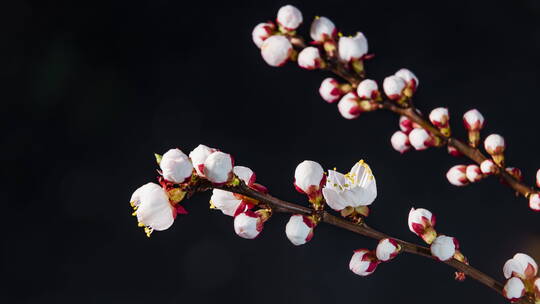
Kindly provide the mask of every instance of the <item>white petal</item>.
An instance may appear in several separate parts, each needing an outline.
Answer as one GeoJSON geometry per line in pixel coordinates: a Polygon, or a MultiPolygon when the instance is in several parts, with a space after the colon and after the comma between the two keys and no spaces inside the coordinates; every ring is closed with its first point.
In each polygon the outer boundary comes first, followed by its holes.
{"type": "Polygon", "coordinates": [[[331,38],[334,34],[336,30],[334,23],[329,19],[325,17],[319,17],[314,20],[311,26],[310,31],[310,35],[313,40],[318,41],[323,41],[326,39],[331,38]]]}
{"type": "Polygon", "coordinates": [[[158,184],[153,184],[153,186],[145,191],[141,197],[140,205],[137,210],[137,218],[139,222],[155,230],[159,231],[167,229],[173,224],[175,211],[169,202],[169,199],[164,189],[162,189],[158,184]]]}
{"type": "Polygon", "coordinates": [[[213,193],[210,200],[213,205],[218,209],[222,211],[223,214],[230,216],[234,216],[238,208],[243,201],[235,197],[233,193],[226,191],[218,189],[213,189],[213,193]]]}
{"type": "Polygon", "coordinates": [[[233,170],[234,174],[240,179],[247,185],[252,185],[255,181],[255,177],[254,173],[250,168],[243,166],[235,166],[233,170]]]}
{"type": "Polygon", "coordinates": [[[206,158],[204,165],[204,174],[209,181],[220,184],[228,181],[231,175],[233,167],[232,159],[230,155],[219,151],[213,153],[206,158]]]}
{"type": "Polygon", "coordinates": [[[340,113],[344,118],[349,119],[353,119],[359,117],[360,113],[361,113],[360,109],[358,105],[358,100],[355,94],[351,93],[349,93],[344,96],[341,99],[338,104],[338,109],[340,113]]]}
{"type": "Polygon", "coordinates": [[[312,232],[312,228],[307,225],[304,220],[304,216],[300,215],[292,215],[286,225],[286,234],[288,239],[296,246],[305,244],[310,236],[312,232]]]}
{"type": "Polygon", "coordinates": [[[292,46],[288,39],[284,36],[279,35],[275,35],[266,39],[263,43],[261,47],[261,54],[266,63],[272,66],[277,67],[282,65],[286,63],[289,58],[292,51],[292,46]]]}
{"type": "Polygon", "coordinates": [[[536,211],[540,211],[540,194],[538,193],[534,193],[530,195],[529,202],[529,206],[532,210],[536,211]]]}
{"type": "Polygon", "coordinates": [[[353,37],[340,37],[338,44],[338,54],[341,60],[348,62],[352,60],[359,59],[366,55],[368,51],[368,43],[366,38],[360,31],[353,37]]]}
{"type": "Polygon", "coordinates": [[[291,5],[285,5],[279,9],[277,16],[277,22],[284,27],[289,30],[295,30],[302,23],[303,19],[301,11],[295,7],[291,5]]]}
{"type": "Polygon", "coordinates": [[[150,182],[140,187],[134,191],[131,197],[130,202],[134,207],[136,207],[140,205],[141,199],[146,192],[150,190],[155,189],[155,186],[160,187],[160,186],[154,183],[150,182]]]}
{"type": "Polygon", "coordinates": [[[196,171],[199,176],[204,176],[204,174],[201,169],[201,165],[203,165],[207,157],[211,154],[216,151],[216,149],[208,147],[202,144],[200,144],[193,150],[189,153],[189,156],[196,171]]]}
{"type": "Polygon", "coordinates": [[[330,206],[333,210],[340,211],[345,208],[349,205],[335,189],[329,188],[326,187],[322,189],[322,192],[328,206],[330,206]]]}
{"type": "Polygon", "coordinates": [[[305,160],[296,167],[295,172],[295,182],[296,186],[303,190],[304,192],[308,194],[319,189],[324,173],[323,169],[319,163],[309,160],[305,160]]]}
{"type": "Polygon", "coordinates": [[[190,160],[181,150],[177,149],[171,149],[164,154],[163,155],[160,164],[160,169],[161,167],[163,177],[168,181],[179,183],[184,182],[187,178],[191,176],[193,170],[193,166],[190,160]]]}
{"type": "Polygon", "coordinates": [[[453,257],[457,249],[454,242],[454,238],[442,235],[439,235],[433,242],[430,247],[432,255],[437,258],[441,261],[447,261],[453,257]]]}
{"type": "Polygon", "coordinates": [[[235,217],[234,224],[234,228],[237,235],[243,238],[248,239],[254,239],[259,235],[260,231],[258,229],[260,218],[248,215],[245,213],[241,213],[235,217]]]}
{"type": "Polygon", "coordinates": [[[514,301],[520,298],[524,295],[525,291],[525,286],[523,282],[519,278],[515,277],[508,279],[503,289],[503,293],[506,298],[512,300],[510,301],[514,301]]]}

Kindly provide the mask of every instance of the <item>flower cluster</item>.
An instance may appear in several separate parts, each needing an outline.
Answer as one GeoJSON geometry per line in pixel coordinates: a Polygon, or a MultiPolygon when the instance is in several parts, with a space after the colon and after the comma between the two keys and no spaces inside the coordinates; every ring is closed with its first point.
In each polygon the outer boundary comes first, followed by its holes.
{"type": "Polygon", "coordinates": [[[540,278],[537,277],[538,267],[537,263],[529,255],[522,253],[517,253],[503,265],[503,272],[507,281],[503,289],[503,295],[512,302],[516,301],[527,295],[536,300],[537,304],[540,300],[540,278]]]}
{"type": "Polygon", "coordinates": [[[381,262],[386,262],[391,260],[397,256],[402,250],[400,245],[396,240],[389,238],[385,238],[380,240],[375,250],[371,251],[367,249],[361,249],[355,250],[349,264],[350,270],[354,273],[361,276],[367,276],[373,273],[381,262]]]}

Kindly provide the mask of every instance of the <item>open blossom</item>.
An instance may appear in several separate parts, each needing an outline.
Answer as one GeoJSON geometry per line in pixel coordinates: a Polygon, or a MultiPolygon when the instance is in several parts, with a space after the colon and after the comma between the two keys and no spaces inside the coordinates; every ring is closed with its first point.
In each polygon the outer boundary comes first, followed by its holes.
{"type": "Polygon", "coordinates": [[[513,277],[508,280],[504,286],[503,290],[503,294],[505,298],[509,299],[512,303],[513,302],[518,300],[525,295],[526,291],[524,283],[519,278],[513,277]]]}
{"type": "Polygon", "coordinates": [[[540,211],[540,194],[538,193],[532,193],[529,198],[529,206],[532,210],[536,211],[540,211]]]}
{"type": "Polygon", "coordinates": [[[401,131],[397,131],[392,135],[391,139],[391,143],[393,148],[397,151],[401,153],[403,153],[409,150],[410,150],[411,146],[409,140],[409,138],[407,134],[401,131]]]}
{"type": "Polygon", "coordinates": [[[329,77],[329,78],[324,79],[319,89],[319,92],[322,98],[329,103],[333,103],[339,100],[342,95],[344,94],[342,90],[340,89],[338,81],[334,79],[329,77]]]}
{"type": "Polygon", "coordinates": [[[448,180],[452,185],[457,186],[462,186],[466,185],[470,182],[469,181],[466,174],[467,166],[463,165],[457,165],[450,168],[451,169],[447,172],[446,176],[448,180]]]}
{"type": "Polygon", "coordinates": [[[274,24],[270,22],[265,22],[267,23],[260,23],[256,26],[255,27],[252,32],[252,38],[254,43],[260,48],[265,40],[271,36],[272,36],[275,31],[275,26],[274,24]]]}
{"type": "Polygon", "coordinates": [[[479,166],[475,165],[468,165],[466,168],[466,175],[467,179],[471,182],[476,182],[482,179],[483,177],[482,172],[479,166]]]}
{"type": "Polygon", "coordinates": [[[416,208],[411,208],[408,219],[408,224],[410,231],[421,237],[426,243],[431,244],[437,235],[437,234],[434,228],[436,221],[435,217],[429,210],[421,208],[415,209],[416,208]]]}
{"type": "Polygon", "coordinates": [[[306,47],[299,53],[298,58],[298,62],[299,66],[305,69],[312,70],[321,67],[322,63],[322,59],[319,52],[318,48],[314,47],[306,47]]]}
{"type": "Polygon", "coordinates": [[[212,192],[212,197],[210,198],[210,202],[214,208],[218,209],[226,215],[231,216],[235,216],[242,212],[246,211],[248,205],[244,202],[240,196],[231,192],[219,189],[213,189],[212,192]]]}
{"type": "Polygon", "coordinates": [[[293,51],[292,45],[288,39],[284,36],[279,35],[275,35],[266,39],[261,46],[261,54],[266,63],[271,66],[278,67],[284,65],[290,57],[293,51]]]}
{"type": "Polygon", "coordinates": [[[430,248],[432,255],[441,261],[446,261],[452,258],[456,252],[459,248],[458,240],[453,237],[446,236],[444,235],[440,235],[432,243],[430,248]]]}
{"type": "Polygon", "coordinates": [[[357,90],[357,94],[359,98],[363,99],[374,100],[378,98],[379,94],[378,87],[377,83],[373,80],[369,79],[365,79],[359,83],[357,90]]]}
{"type": "Polygon", "coordinates": [[[496,172],[496,167],[495,163],[491,160],[487,159],[488,160],[485,160],[481,163],[480,168],[483,174],[488,175],[490,175],[496,172]]]}
{"type": "Polygon", "coordinates": [[[327,18],[322,16],[323,17],[316,17],[311,26],[310,30],[310,34],[311,38],[315,41],[322,42],[331,39],[336,36],[337,32],[336,28],[334,24],[331,20],[327,18]]]}
{"type": "Polygon", "coordinates": [[[135,213],[140,227],[145,227],[145,231],[149,237],[153,230],[160,231],[168,229],[173,223],[177,213],[177,209],[171,205],[166,191],[160,186],[154,183],[147,183],[136,190],[132,195],[130,202],[135,210],[134,215],[135,213]]]}
{"type": "Polygon", "coordinates": [[[209,155],[215,152],[217,150],[216,149],[208,147],[202,144],[200,144],[193,150],[189,153],[189,157],[198,175],[204,177],[204,173],[203,171],[204,167],[204,163],[209,155]]]}
{"type": "Polygon", "coordinates": [[[248,239],[253,239],[257,237],[263,229],[264,221],[261,215],[255,212],[249,210],[239,214],[235,216],[234,223],[234,229],[237,235],[243,238],[248,239]]]}
{"type": "Polygon", "coordinates": [[[534,278],[537,274],[538,270],[538,266],[536,262],[529,255],[522,253],[516,253],[511,260],[510,258],[503,266],[503,271],[505,278],[516,277],[523,279],[530,279],[534,278]]]}
{"type": "Polygon", "coordinates": [[[182,183],[192,175],[193,170],[193,166],[190,160],[181,150],[177,149],[171,149],[164,154],[160,162],[160,166],[162,173],[164,179],[171,182],[178,183],[182,183]]]}
{"type": "Polygon", "coordinates": [[[361,112],[361,110],[358,103],[358,97],[353,93],[347,93],[346,95],[342,97],[338,104],[338,109],[340,113],[344,118],[349,119],[354,119],[360,116],[361,112]]]}
{"type": "Polygon", "coordinates": [[[401,98],[402,96],[403,90],[404,90],[406,86],[406,82],[401,78],[397,76],[393,75],[386,77],[383,82],[383,88],[385,93],[388,97],[389,99],[393,100],[397,100],[401,98]]]}
{"type": "Polygon", "coordinates": [[[310,241],[313,236],[315,224],[313,220],[309,217],[296,214],[298,215],[292,215],[286,225],[286,229],[285,229],[287,237],[293,244],[297,246],[302,245],[310,241]]]}
{"type": "Polygon", "coordinates": [[[303,21],[303,17],[301,11],[297,8],[291,5],[285,5],[279,9],[277,16],[277,23],[287,30],[292,31],[298,28],[303,21]]]}
{"type": "Polygon", "coordinates": [[[362,276],[366,276],[371,274],[375,271],[377,266],[378,266],[379,262],[375,256],[370,250],[364,249],[355,250],[353,255],[351,258],[349,265],[350,270],[356,274],[362,276]]]}
{"type": "Polygon", "coordinates": [[[411,89],[413,93],[417,88],[419,84],[419,81],[415,74],[413,73],[409,70],[405,68],[398,70],[394,75],[398,77],[399,77],[405,81],[407,88],[411,89]]]}
{"type": "Polygon", "coordinates": [[[414,128],[409,134],[409,140],[411,145],[417,150],[424,150],[433,145],[433,139],[432,137],[425,129],[421,128],[414,128]]]}
{"type": "Polygon", "coordinates": [[[362,59],[362,57],[366,55],[368,51],[368,43],[366,38],[360,31],[353,37],[340,37],[338,44],[338,53],[339,57],[342,61],[349,62],[362,59]]]}
{"type": "Polygon", "coordinates": [[[322,167],[319,163],[309,160],[305,160],[297,166],[295,170],[294,181],[295,188],[300,192],[309,195],[313,195],[318,193],[323,184],[325,180],[324,171],[322,167]]]}
{"type": "Polygon", "coordinates": [[[205,161],[203,167],[204,175],[207,179],[213,183],[218,184],[223,184],[229,181],[232,175],[233,166],[234,166],[232,157],[228,154],[218,151],[209,155],[205,161]]]}
{"type": "Polygon", "coordinates": [[[376,251],[376,255],[379,260],[385,262],[390,260],[396,257],[400,251],[402,247],[398,244],[396,240],[388,238],[384,239],[380,240],[377,246],[376,251]]]}
{"type": "Polygon", "coordinates": [[[322,191],[328,206],[337,211],[340,211],[347,207],[357,207],[370,205],[375,199],[377,195],[376,181],[369,166],[364,161],[359,161],[351,168],[350,172],[345,175],[333,170],[328,170],[328,176],[326,180],[326,184],[322,191]]]}

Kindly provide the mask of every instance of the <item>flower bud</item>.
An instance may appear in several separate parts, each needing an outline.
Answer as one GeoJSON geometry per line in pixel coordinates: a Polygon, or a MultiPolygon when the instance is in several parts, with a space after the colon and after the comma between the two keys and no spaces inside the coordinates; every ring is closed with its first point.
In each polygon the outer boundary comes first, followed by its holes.
{"type": "Polygon", "coordinates": [[[412,131],[414,127],[414,123],[406,116],[402,115],[401,117],[400,115],[399,124],[400,128],[404,133],[408,134],[412,131]]]}
{"type": "Polygon", "coordinates": [[[294,181],[295,188],[300,192],[308,195],[308,196],[320,194],[322,186],[325,182],[324,170],[319,163],[309,160],[305,160],[297,166],[295,170],[294,181]]]}
{"type": "Polygon", "coordinates": [[[487,152],[491,155],[496,164],[500,165],[498,166],[503,166],[504,161],[505,141],[503,137],[497,134],[491,134],[485,139],[484,143],[484,147],[487,152]]]}
{"type": "Polygon", "coordinates": [[[397,100],[401,99],[403,92],[406,87],[406,84],[404,80],[397,76],[394,75],[387,77],[384,79],[383,86],[384,91],[388,98],[392,100],[397,100]]]}
{"type": "Polygon", "coordinates": [[[421,237],[426,243],[431,244],[435,238],[436,238],[437,234],[434,228],[436,222],[435,217],[429,210],[421,208],[415,209],[416,208],[411,208],[408,219],[408,224],[410,231],[421,237]]]}
{"type": "Polygon", "coordinates": [[[200,144],[193,150],[189,153],[189,156],[196,171],[199,176],[204,177],[203,168],[204,170],[204,163],[208,156],[216,151],[216,149],[208,147],[204,145],[200,144]]]}
{"type": "Polygon", "coordinates": [[[540,189],[540,169],[539,169],[536,174],[536,183],[537,187],[539,187],[540,189]]]}
{"type": "Polygon", "coordinates": [[[464,165],[457,165],[453,167],[447,172],[446,176],[448,180],[452,185],[457,186],[462,186],[466,185],[470,182],[469,181],[466,174],[466,168],[468,168],[464,165]]]}
{"type": "Polygon", "coordinates": [[[503,271],[505,278],[516,277],[523,279],[531,279],[535,277],[538,270],[538,266],[536,262],[529,255],[522,253],[516,253],[512,259],[507,260],[503,267],[503,271]]]}
{"type": "Polygon", "coordinates": [[[419,81],[415,74],[410,71],[410,70],[403,68],[399,70],[394,74],[394,75],[404,80],[406,84],[408,90],[404,93],[409,97],[412,97],[412,93],[414,93],[419,85],[419,81]]]}
{"type": "Polygon", "coordinates": [[[361,60],[363,56],[367,54],[368,50],[368,43],[366,38],[360,31],[353,37],[340,37],[338,44],[338,53],[339,57],[342,61],[349,62],[356,60],[361,60]]]}
{"type": "Polygon", "coordinates": [[[379,96],[378,86],[376,82],[370,79],[366,79],[359,83],[357,90],[357,94],[360,99],[372,100],[376,100],[379,96]]]}
{"type": "Polygon", "coordinates": [[[336,79],[330,78],[326,78],[321,84],[320,89],[319,87],[319,92],[322,98],[329,103],[333,103],[339,100],[340,98],[344,93],[340,88],[340,86],[336,79]]]}
{"type": "Polygon", "coordinates": [[[286,225],[286,233],[287,237],[293,244],[297,246],[302,245],[310,241],[313,236],[314,232],[315,222],[309,217],[296,214],[298,215],[292,215],[286,225]]]}
{"type": "Polygon", "coordinates": [[[205,177],[210,181],[215,184],[224,184],[228,182],[232,176],[233,165],[234,166],[232,157],[228,154],[218,151],[209,155],[205,161],[203,166],[203,172],[205,177]]]}
{"type": "Polygon", "coordinates": [[[298,62],[299,66],[305,69],[311,70],[316,69],[322,67],[324,63],[323,62],[321,56],[320,56],[318,48],[314,47],[306,47],[299,53],[298,58],[298,62]]]}
{"type": "Polygon", "coordinates": [[[458,157],[462,156],[462,154],[458,149],[451,145],[447,145],[447,148],[448,152],[451,156],[458,157]]]}
{"type": "Polygon", "coordinates": [[[366,276],[372,274],[375,270],[379,263],[379,262],[375,256],[372,252],[366,249],[360,249],[356,250],[351,258],[349,266],[350,270],[356,274],[362,276],[366,276]]]}
{"type": "Polygon", "coordinates": [[[475,182],[480,181],[483,177],[482,172],[479,166],[475,165],[468,165],[466,168],[466,175],[467,179],[471,182],[475,182]]]}
{"type": "Polygon", "coordinates": [[[266,39],[263,43],[261,47],[261,54],[266,63],[271,66],[276,67],[283,66],[287,61],[290,57],[293,52],[293,48],[289,40],[284,36],[279,35],[275,35],[266,39]]]}
{"type": "Polygon", "coordinates": [[[256,175],[255,174],[250,168],[243,166],[234,166],[233,170],[234,174],[248,186],[250,186],[254,184],[256,179],[256,175]]]}
{"type": "Polygon", "coordinates": [[[177,149],[171,149],[164,154],[163,155],[160,164],[161,171],[164,179],[170,182],[178,183],[182,183],[192,175],[193,170],[193,166],[190,160],[181,150],[177,149]]]}
{"type": "Polygon", "coordinates": [[[409,140],[412,146],[417,150],[424,150],[431,146],[434,144],[432,136],[424,129],[422,128],[414,128],[409,134],[409,140]]]}
{"type": "Polygon", "coordinates": [[[440,107],[435,109],[430,113],[429,118],[433,125],[440,129],[441,133],[446,136],[450,136],[449,120],[449,116],[448,109],[446,108],[440,107]]]}
{"type": "Polygon", "coordinates": [[[147,236],[150,236],[153,230],[161,231],[169,228],[173,223],[176,216],[176,209],[171,205],[166,191],[158,185],[154,183],[147,183],[136,190],[132,195],[130,202],[135,211],[132,215],[136,215],[140,227],[144,227],[147,236]]]}
{"type": "Polygon", "coordinates": [[[279,9],[277,16],[277,23],[287,31],[292,31],[296,30],[303,21],[303,17],[301,11],[295,7],[291,5],[285,5],[279,9]]]}
{"type": "Polygon", "coordinates": [[[459,248],[459,244],[457,240],[453,237],[443,235],[439,235],[433,242],[430,247],[431,253],[434,257],[441,261],[446,261],[452,258],[456,252],[459,248]]]}
{"type": "Polygon", "coordinates": [[[469,144],[473,147],[477,147],[480,140],[480,131],[484,126],[484,117],[477,109],[473,109],[466,112],[463,116],[464,127],[468,130],[469,144]]]}
{"type": "Polygon", "coordinates": [[[376,251],[376,255],[379,260],[385,262],[390,260],[396,257],[401,250],[401,246],[398,244],[396,240],[390,238],[387,238],[380,240],[377,246],[376,251]]]}
{"type": "Polygon", "coordinates": [[[518,168],[514,167],[508,167],[504,169],[507,173],[511,175],[519,181],[522,181],[523,179],[522,171],[518,168]]]}
{"type": "Polygon", "coordinates": [[[401,153],[403,153],[409,150],[410,150],[411,146],[409,140],[409,138],[407,134],[401,131],[397,131],[392,135],[391,139],[391,143],[393,148],[397,151],[401,153]]]}
{"type": "Polygon", "coordinates": [[[488,159],[486,159],[481,163],[480,168],[483,174],[488,175],[494,174],[496,172],[497,168],[497,167],[493,161],[488,159]]]}
{"type": "Polygon", "coordinates": [[[213,192],[210,201],[213,207],[213,208],[221,210],[223,214],[230,216],[234,216],[240,213],[245,211],[246,207],[246,204],[242,204],[242,199],[237,195],[233,193],[219,189],[213,189],[213,192]]]}
{"type": "Polygon", "coordinates": [[[267,22],[265,23],[260,23],[256,26],[255,27],[252,32],[252,38],[254,43],[260,48],[265,40],[274,34],[275,30],[275,25],[271,22],[267,22]]]}
{"type": "Polygon", "coordinates": [[[524,296],[526,292],[525,286],[521,279],[514,277],[508,280],[504,286],[503,290],[503,294],[505,298],[509,299],[512,303],[518,300],[524,296]]]}
{"type": "Polygon", "coordinates": [[[311,26],[310,31],[310,35],[313,40],[319,42],[323,42],[331,39],[336,36],[337,32],[336,28],[333,22],[329,19],[325,17],[316,17],[311,26]]]}
{"type": "Polygon", "coordinates": [[[532,193],[529,198],[529,206],[532,210],[536,211],[540,211],[540,194],[538,193],[532,193]]]}
{"type": "Polygon", "coordinates": [[[345,118],[351,120],[349,119],[354,119],[359,117],[361,113],[361,110],[358,103],[358,97],[353,93],[347,93],[346,95],[342,97],[338,104],[338,109],[341,115],[345,118]]]}
{"type": "Polygon", "coordinates": [[[263,229],[264,223],[268,218],[268,215],[264,213],[266,210],[259,210],[256,212],[249,210],[244,212],[237,215],[234,220],[234,229],[237,235],[243,238],[248,239],[252,239],[256,238],[263,229]]]}

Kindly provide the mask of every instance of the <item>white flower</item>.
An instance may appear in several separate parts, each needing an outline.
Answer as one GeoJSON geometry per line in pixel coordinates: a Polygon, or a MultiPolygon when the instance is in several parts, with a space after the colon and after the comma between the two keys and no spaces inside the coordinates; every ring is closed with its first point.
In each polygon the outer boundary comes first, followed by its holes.
{"type": "Polygon", "coordinates": [[[261,47],[261,54],[266,63],[271,66],[278,67],[284,65],[290,57],[291,53],[293,52],[293,48],[289,40],[284,36],[279,35],[275,35],[266,39],[263,43],[261,47]]]}
{"type": "Polygon", "coordinates": [[[310,29],[310,35],[313,40],[321,42],[330,39],[335,36],[337,31],[333,22],[329,19],[325,17],[317,17],[313,22],[310,29]]]}
{"type": "Polygon", "coordinates": [[[265,40],[271,36],[272,36],[275,30],[275,26],[274,24],[270,22],[265,22],[267,23],[260,23],[256,26],[255,27],[252,32],[252,38],[254,43],[260,48],[265,40]]]}
{"type": "Polygon", "coordinates": [[[483,128],[484,124],[484,118],[482,114],[476,109],[474,109],[467,111],[463,116],[463,121],[465,126],[467,130],[472,131],[479,131],[483,128]]]}
{"type": "Polygon", "coordinates": [[[487,159],[488,160],[485,160],[481,163],[480,168],[483,174],[488,175],[490,175],[496,172],[496,167],[495,163],[491,160],[487,159]]]}
{"type": "Polygon", "coordinates": [[[456,165],[452,167],[451,167],[447,173],[446,176],[448,180],[452,185],[457,186],[462,186],[466,185],[470,182],[467,178],[466,172],[467,168],[465,165],[456,165]]]}
{"type": "Polygon", "coordinates": [[[540,194],[538,193],[532,193],[529,198],[529,206],[532,210],[536,211],[540,211],[540,194]]]}
{"type": "Polygon", "coordinates": [[[369,166],[364,161],[359,161],[351,168],[350,172],[345,175],[333,170],[328,170],[328,175],[325,186],[322,191],[327,204],[333,209],[339,211],[347,207],[357,207],[370,205],[375,199],[377,195],[376,181],[369,166]]]}
{"type": "Polygon", "coordinates": [[[361,276],[366,276],[372,274],[375,270],[379,262],[372,252],[366,249],[358,249],[360,250],[355,250],[353,255],[351,258],[349,266],[350,270],[354,273],[361,276]]]}
{"type": "Polygon", "coordinates": [[[360,108],[358,104],[358,100],[357,96],[353,93],[347,93],[346,95],[342,97],[338,104],[338,109],[340,113],[344,118],[349,119],[354,119],[360,116],[361,112],[360,108]]]}
{"type": "Polygon", "coordinates": [[[134,207],[139,225],[144,227],[148,237],[153,230],[161,231],[168,229],[173,224],[176,214],[176,209],[170,204],[168,195],[162,187],[154,183],[147,183],[139,188],[132,194],[131,201],[131,205],[134,207]]]}
{"type": "Polygon", "coordinates": [[[319,163],[309,160],[305,160],[296,167],[295,172],[294,178],[295,178],[294,184],[297,190],[308,195],[319,191],[322,183],[324,180],[324,171],[322,167],[319,163]]]}
{"type": "Polygon", "coordinates": [[[309,46],[305,48],[299,53],[298,58],[298,62],[299,66],[305,69],[312,70],[320,67],[322,61],[318,48],[309,46]]]}
{"type": "Polygon", "coordinates": [[[401,117],[400,115],[399,124],[400,128],[404,133],[408,134],[412,131],[414,127],[414,123],[406,116],[402,115],[401,117]]]}
{"type": "Polygon", "coordinates": [[[401,131],[397,131],[392,135],[391,139],[391,143],[393,148],[397,151],[401,153],[403,153],[407,151],[411,148],[408,135],[405,133],[401,131]]]}
{"type": "Polygon", "coordinates": [[[208,147],[202,144],[200,144],[193,150],[189,153],[189,158],[190,158],[195,169],[198,175],[204,177],[204,163],[209,155],[215,152],[217,150],[216,149],[208,147]]]}
{"type": "Polygon", "coordinates": [[[235,217],[234,222],[234,229],[237,235],[243,238],[248,239],[253,239],[257,237],[263,228],[263,221],[259,215],[251,211],[248,211],[241,213],[235,217]]]}
{"type": "Polygon", "coordinates": [[[395,258],[400,251],[401,250],[401,246],[396,242],[396,240],[388,238],[387,238],[380,240],[377,246],[376,251],[376,255],[379,260],[385,262],[395,258]]]}
{"type": "Polygon", "coordinates": [[[301,11],[295,7],[291,5],[285,5],[279,9],[277,16],[277,21],[281,26],[290,31],[297,29],[302,22],[303,18],[301,11]]]}
{"type": "Polygon", "coordinates": [[[230,216],[234,216],[240,212],[245,211],[245,208],[240,208],[245,206],[245,204],[242,204],[242,200],[230,192],[218,189],[213,189],[213,192],[210,201],[213,206],[217,209],[221,210],[223,214],[230,216]]]}
{"type": "Polygon", "coordinates": [[[435,217],[429,210],[421,208],[415,209],[416,208],[411,208],[408,218],[408,226],[410,231],[421,237],[429,244],[435,239],[436,235],[434,228],[436,222],[435,217]]]}
{"type": "Polygon", "coordinates": [[[507,260],[503,267],[503,271],[505,278],[516,277],[523,279],[530,279],[535,277],[538,270],[538,266],[536,262],[529,255],[522,253],[516,253],[512,259],[507,260]]]}
{"type": "Polygon", "coordinates": [[[233,171],[235,175],[247,185],[250,186],[254,184],[256,179],[256,175],[255,174],[250,168],[243,166],[234,166],[233,171]]]}
{"type": "Polygon", "coordinates": [[[213,183],[218,184],[223,184],[229,181],[232,172],[233,166],[233,162],[232,157],[228,154],[218,151],[213,153],[208,156],[204,163],[204,175],[207,179],[213,183]]]}
{"type": "Polygon", "coordinates": [[[191,176],[193,170],[193,166],[190,160],[181,150],[177,149],[171,149],[164,154],[163,155],[160,164],[161,171],[163,176],[165,180],[176,183],[181,183],[191,176]]]}
{"type": "Polygon", "coordinates": [[[313,236],[313,229],[315,225],[313,221],[308,217],[301,215],[292,215],[286,225],[286,229],[285,229],[287,237],[293,244],[297,246],[302,245],[310,241],[313,236]]]}
{"type": "Polygon", "coordinates": [[[399,70],[398,70],[394,75],[404,80],[409,88],[410,88],[414,91],[416,90],[419,84],[419,81],[415,74],[410,71],[410,70],[403,68],[399,70]]]}
{"type": "Polygon", "coordinates": [[[338,44],[338,52],[339,58],[343,61],[349,62],[353,60],[358,60],[368,53],[368,43],[366,38],[360,31],[353,37],[340,37],[338,44]]]}
{"type": "Polygon", "coordinates": [[[484,147],[487,152],[491,155],[501,154],[504,152],[505,148],[505,141],[503,137],[497,134],[491,134],[485,139],[484,143],[484,147]]]}
{"type": "Polygon", "coordinates": [[[457,241],[454,237],[445,236],[440,234],[433,242],[430,247],[431,253],[434,257],[441,261],[446,261],[452,258],[457,250],[459,249],[459,245],[457,241]]]}
{"type": "Polygon", "coordinates": [[[373,80],[369,79],[365,79],[358,85],[357,92],[358,97],[362,99],[375,99],[377,98],[379,94],[378,87],[377,83],[373,80]]]}
{"type": "Polygon", "coordinates": [[[448,127],[449,118],[449,114],[448,109],[443,107],[439,107],[431,111],[429,118],[433,125],[434,125],[439,128],[444,128],[448,127]]]}
{"type": "Polygon", "coordinates": [[[400,99],[406,86],[406,82],[401,78],[397,76],[393,75],[385,78],[383,84],[383,88],[385,93],[388,97],[388,98],[392,100],[396,100],[400,99]]]}
{"type": "Polygon", "coordinates": [[[433,140],[431,136],[425,129],[421,128],[414,128],[409,134],[409,140],[411,145],[417,150],[424,150],[428,148],[430,146],[432,146],[433,140]]]}
{"type": "Polygon", "coordinates": [[[466,175],[467,179],[471,182],[476,182],[482,179],[483,177],[482,172],[479,166],[475,165],[468,165],[466,168],[466,175]]]}
{"type": "Polygon", "coordinates": [[[322,98],[329,103],[333,103],[339,100],[340,98],[343,94],[342,90],[339,88],[339,84],[335,79],[331,78],[327,78],[323,80],[319,89],[319,92],[322,98]]]}
{"type": "Polygon", "coordinates": [[[512,302],[516,301],[525,295],[526,291],[524,283],[518,278],[514,277],[508,280],[504,286],[503,291],[503,293],[504,297],[508,299],[512,302]]]}

